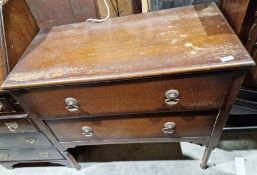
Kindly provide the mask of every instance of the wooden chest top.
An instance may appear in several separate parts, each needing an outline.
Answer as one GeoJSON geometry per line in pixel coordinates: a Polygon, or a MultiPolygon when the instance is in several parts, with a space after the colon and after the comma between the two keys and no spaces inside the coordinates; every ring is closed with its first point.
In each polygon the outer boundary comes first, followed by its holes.
{"type": "Polygon", "coordinates": [[[3,85],[2,89],[8,89],[37,87],[53,85],[63,85],[105,81],[122,80],[126,79],[150,77],[166,75],[191,73],[240,68],[246,68],[254,65],[253,61],[240,42],[215,4],[204,4],[160,11],[151,13],[142,14],[110,19],[107,22],[99,24],[85,23],[78,23],[54,27],[50,29],[40,31],[34,39],[16,66],[12,71],[3,85]]]}

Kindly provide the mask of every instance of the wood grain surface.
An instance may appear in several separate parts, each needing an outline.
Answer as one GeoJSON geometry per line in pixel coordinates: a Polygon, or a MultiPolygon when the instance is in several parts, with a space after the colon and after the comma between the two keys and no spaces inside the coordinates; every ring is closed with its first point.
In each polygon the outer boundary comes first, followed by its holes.
{"type": "MultiPolygon", "coordinates": [[[[134,13],[133,10],[132,0],[107,0],[107,3],[109,7],[110,11],[110,17],[125,16],[130,15],[134,13]]],[[[97,0],[99,12],[101,18],[105,18],[107,15],[107,9],[103,0],[97,0]]]]}
{"type": "Polygon", "coordinates": [[[10,74],[2,86],[2,88],[7,89],[36,87],[55,85],[62,85],[126,79],[148,77],[171,74],[199,72],[228,69],[241,68],[246,68],[255,64],[236,36],[231,30],[215,4],[208,4],[206,5],[198,5],[166,10],[151,13],[134,15],[111,19],[104,23],[98,24],[81,23],[65,25],[42,31],[35,37],[32,43],[15,68],[10,74]],[[226,61],[221,61],[225,56],[233,59],[226,61]]]}
{"type": "Polygon", "coordinates": [[[98,8],[96,2],[96,0],[26,0],[30,8],[31,12],[37,23],[40,28],[44,28],[53,27],[53,26],[66,24],[86,21],[87,18],[98,18],[98,8]]]}
{"type": "Polygon", "coordinates": [[[244,24],[246,15],[249,8],[249,5],[251,5],[251,1],[255,1],[253,0],[220,0],[220,7],[222,11],[226,17],[230,24],[238,35],[243,38],[242,34],[244,34],[241,32],[247,32],[243,30],[245,26],[244,24]]]}
{"type": "Polygon", "coordinates": [[[12,69],[16,64],[35,36],[39,30],[39,29],[35,21],[25,0],[8,0],[2,7],[3,18],[4,30],[6,46],[8,58],[8,62],[9,70],[11,71],[12,69]]]}

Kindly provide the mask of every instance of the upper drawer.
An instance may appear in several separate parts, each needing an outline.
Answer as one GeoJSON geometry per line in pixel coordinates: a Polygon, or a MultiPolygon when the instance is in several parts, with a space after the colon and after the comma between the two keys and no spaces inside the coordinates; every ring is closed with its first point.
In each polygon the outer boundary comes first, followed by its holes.
{"type": "Polygon", "coordinates": [[[49,118],[66,116],[91,115],[105,115],[131,113],[136,113],[164,111],[174,111],[197,110],[220,108],[222,105],[227,88],[231,81],[231,77],[229,73],[225,74],[219,73],[211,74],[191,76],[178,76],[171,78],[160,78],[139,80],[90,85],[67,86],[51,88],[37,89],[28,89],[22,90],[18,97],[22,102],[27,104],[33,112],[38,114],[43,117],[51,117],[49,118]]]}
{"type": "Polygon", "coordinates": [[[26,118],[16,118],[14,119],[6,119],[0,120],[0,134],[9,133],[17,133],[32,132],[36,132],[38,131],[34,125],[26,118]]]}
{"type": "Polygon", "coordinates": [[[0,98],[0,114],[12,113],[16,112],[16,111],[12,105],[4,98],[0,98]]]}

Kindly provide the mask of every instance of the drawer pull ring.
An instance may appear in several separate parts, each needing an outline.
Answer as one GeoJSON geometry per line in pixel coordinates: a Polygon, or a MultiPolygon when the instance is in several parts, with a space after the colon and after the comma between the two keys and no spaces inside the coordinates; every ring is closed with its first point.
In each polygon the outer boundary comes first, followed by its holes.
{"type": "Polygon", "coordinates": [[[66,105],[66,109],[70,112],[75,112],[79,111],[79,106],[78,102],[75,98],[69,97],[65,99],[65,102],[67,106],[66,105]]]}
{"type": "Polygon", "coordinates": [[[94,135],[94,131],[91,127],[87,126],[83,126],[82,129],[83,133],[82,134],[86,137],[92,137],[94,135]]]}
{"type": "Polygon", "coordinates": [[[178,97],[179,97],[179,92],[180,91],[173,89],[166,91],[165,96],[165,102],[167,105],[172,106],[178,104],[180,100],[178,97]]]}
{"type": "Polygon", "coordinates": [[[24,139],[26,143],[33,144],[36,142],[36,138],[32,137],[25,137],[24,139]]]}
{"type": "Polygon", "coordinates": [[[8,123],[5,123],[5,124],[7,127],[11,132],[15,132],[19,126],[17,122],[12,122],[8,123]]]}
{"type": "Polygon", "coordinates": [[[162,131],[164,134],[171,134],[175,132],[175,130],[176,124],[173,122],[169,122],[165,123],[163,128],[162,131]]]}

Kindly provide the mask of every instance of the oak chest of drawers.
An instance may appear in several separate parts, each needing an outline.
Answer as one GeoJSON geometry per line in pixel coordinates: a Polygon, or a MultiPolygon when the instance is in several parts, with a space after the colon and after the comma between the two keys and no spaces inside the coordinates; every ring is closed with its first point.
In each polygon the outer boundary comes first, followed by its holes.
{"type": "Polygon", "coordinates": [[[118,143],[153,142],[173,142],[188,141],[203,144],[207,147],[200,167],[206,168],[208,159],[212,150],[217,146],[223,128],[226,122],[230,108],[234,101],[246,73],[255,64],[242,45],[215,4],[204,4],[150,13],[111,19],[101,24],[85,23],[78,23],[59,26],[34,32],[35,37],[17,64],[8,76],[2,86],[4,90],[10,91],[36,125],[59,151],[64,152],[68,149],[80,145],[88,145],[118,143]]]}

